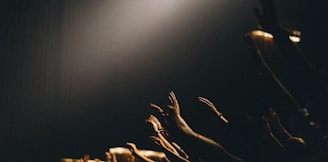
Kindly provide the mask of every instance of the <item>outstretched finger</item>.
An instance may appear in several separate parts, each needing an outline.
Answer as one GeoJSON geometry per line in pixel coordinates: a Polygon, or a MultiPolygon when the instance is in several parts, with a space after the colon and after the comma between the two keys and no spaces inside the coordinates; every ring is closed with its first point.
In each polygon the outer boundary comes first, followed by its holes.
{"type": "Polygon", "coordinates": [[[137,149],[135,144],[130,142],[127,142],[126,145],[129,146],[134,150],[136,150],[137,149]]]}
{"type": "Polygon", "coordinates": [[[203,97],[197,97],[200,99],[198,100],[204,103],[210,107],[216,114],[218,117],[226,123],[230,122],[224,117],[222,113],[218,111],[216,107],[212,102],[207,99],[203,97]]]}
{"type": "Polygon", "coordinates": [[[180,109],[178,101],[173,91],[172,90],[169,94],[169,98],[173,107],[174,112],[178,115],[180,114],[180,109]]]}
{"type": "Polygon", "coordinates": [[[163,113],[164,113],[164,110],[159,106],[155,104],[151,103],[150,102],[150,107],[156,109],[158,112],[163,113]]]}
{"type": "Polygon", "coordinates": [[[155,121],[151,119],[147,119],[147,120],[144,121],[150,123],[151,123],[155,132],[159,132],[157,125],[155,121]]]}
{"type": "Polygon", "coordinates": [[[155,115],[150,115],[149,119],[151,119],[157,124],[160,129],[162,126],[160,122],[157,117],[153,116],[155,115]]]}

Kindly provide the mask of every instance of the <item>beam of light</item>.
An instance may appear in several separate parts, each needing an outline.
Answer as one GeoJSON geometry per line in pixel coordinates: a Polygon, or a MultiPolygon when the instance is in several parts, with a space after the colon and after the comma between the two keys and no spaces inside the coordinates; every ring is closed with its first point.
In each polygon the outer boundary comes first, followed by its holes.
{"type": "Polygon", "coordinates": [[[85,94],[97,89],[101,90],[107,84],[116,84],[120,82],[117,86],[125,84],[121,82],[132,81],[138,73],[147,70],[146,67],[151,65],[156,60],[160,60],[166,57],[157,53],[148,53],[143,51],[161,50],[165,44],[169,44],[171,40],[180,39],[181,35],[185,35],[197,26],[203,26],[200,23],[196,24],[196,20],[202,19],[217,7],[213,5],[219,3],[209,0],[205,1],[175,0],[140,0],[136,1],[127,0],[117,1],[99,1],[95,3],[88,2],[78,7],[73,1],[67,8],[63,25],[62,79],[63,91],[78,94],[85,94]]]}
{"type": "MultiPolygon", "coordinates": [[[[270,33],[260,30],[255,30],[250,33],[256,36],[262,37],[267,40],[272,40],[274,36],[270,33]]],[[[294,35],[290,35],[289,38],[292,42],[297,43],[301,41],[300,34],[302,34],[298,31],[296,31],[294,30],[292,34],[294,35]]]]}
{"type": "Polygon", "coordinates": [[[63,91],[68,91],[77,94],[90,93],[90,91],[100,89],[110,82],[118,82],[114,80],[122,74],[128,76],[133,74],[129,70],[148,57],[152,57],[156,60],[164,56],[151,55],[140,52],[144,48],[152,48],[150,44],[161,34],[168,28],[174,26],[175,23],[179,21],[179,15],[191,4],[186,0],[165,0],[157,1],[149,0],[131,1],[104,1],[96,3],[92,3],[76,7],[74,3],[67,7],[63,29],[64,32],[63,37],[62,77],[63,91]]]}

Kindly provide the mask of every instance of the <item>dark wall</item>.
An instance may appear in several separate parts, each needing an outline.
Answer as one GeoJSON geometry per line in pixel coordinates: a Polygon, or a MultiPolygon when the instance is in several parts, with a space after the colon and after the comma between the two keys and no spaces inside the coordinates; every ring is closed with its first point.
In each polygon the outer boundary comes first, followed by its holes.
{"type": "MultiPolygon", "coordinates": [[[[63,157],[80,158],[86,153],[104,160],[104,153],[109,147],[122,146],[128,141],[134,142],[141,148],[152,148],[152,143],[148,141],[149,129],[144,121],[150,113],[148,103],[168,104],[167,96],[169,91],[173,90],[182,104],[182,112],[193,127],[200,131],[215,130],[207,134],[217,135],[215,125],[201,126],[216,120],[202,118],[209,113],[200,109],[201,105],[197,101],[198,96],[208,97],[225,112],[227,116],[242,112],[254,113],[266,106],[262,84],[257,75],[258,70],[243,38],[244,33],[256,28],[257,23],[252,8],[259,5],[257,1],[241,2],[214,2],[206,1],[201,5],[196,5],[184,10],[176,10],[175,20],[165,19],[153,19],[141,16],[142,7],[137,10],[125,8],[120,11],[123,2],[109,1],[67,1],[50,0],[46,1],[1,2],[1,54],[0,73],[1,77],[0,124],[1,133],[0,144],[2,158],[18,160],[35,159],[39,161],[57,161],[63,157]],[[134,20],[120,20],[122,15],[132,16],[134,20]]],[[[282,24],[302,31],[303,39],[300,46],[318,68],[321,74],[327,79],[327,65],[326,44],[328,15],[324,9],[327,4],[325,0],[307,1],[291,0],[287,1],[277,0],[278,13],[282,24]]],[[[145,10],[147,16],[153,11],[145,10]]],[[[126,6],[135,7],[131,3],[126,6]]]]}

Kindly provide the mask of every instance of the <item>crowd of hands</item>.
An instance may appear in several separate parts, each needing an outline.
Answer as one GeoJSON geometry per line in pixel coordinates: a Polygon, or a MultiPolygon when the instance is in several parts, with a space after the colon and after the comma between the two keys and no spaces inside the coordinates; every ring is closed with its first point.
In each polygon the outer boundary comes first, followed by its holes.
{"type": "MultiPolygon", "coordinates": [[[[229,162],[256,161],[260,159],[257,157],[246,157],[247,160],[240,156],[233,153],[228,150],[219,142],[207,137],[193,129],[191,127],[183,117],[180,112],[181,108],[174,92],[171,91],[168,96],[169,104],[165,106],[161,106],[151,103],[150,106],[154,111],[145,121],[151,125],[153,133],[149,138],[158,146],[165,155],[164,161],[180,162],[199,161],[225,161],[229,162]]],[[[265,156],[261,161],[301,161],[306,155],[307,146],[306,141],[302,138],[291,135],[287,129],[283,126],[277,113],[270,107],[267,114],[257,118],[261,121],[264,130],[260,136],[266,140],[266,141],[261,144],[268,149],[265,156]]],[[[203,97],[198,97],[199,101],[207,105],[219,119],[221,119],[223,123],[228,125],[231,124],[216,107],[211,101],[203,97]]],[[[139,161],[153,162],[155,161],[140,152],[135,143],[127,142],[126,146],[139,161]]],[[[110,153],[107,153],[107,160],[111,161],[112,158],[110,153]]],[[[240,135],[242,139],[243,134],[240,135]]],[[[249,146],[251,149],[253,146],[249,146]]]]}
{"type": "MultiPolygon", "coordinates": [[[[246,134],[252,131],[246,127],[246,132],[236,132],[229,142],[234,143],[233,146],[238,148],[224,147],[225,142],[220,142],[204,135],[193,129],[184,118],[180,112],[181,108],[174,92],[170,92],[168,96],[169,104],[165,106],[161,106],[151,103],[150,106],[156,113],[150,115],[146,121],[151,124],[154,133],[149,137],[156,145],[160,146],[161,150],[165,155],[164,161],[182,162],[197,161],[203,162],[208,161],[240,162],[244,161],[263,162],[300,162],[313,161],[320,162],[328,161],[328,159],[324,152],[328,152],[327,143],[326,136],[321,137],[313,135],[303,137],[301,133],[295,136],[283,125],[277,113],[272,107],[268,107],[266,112],[259,116],[244,116],[244,122],[251,122],[256,121],[259,126],[255,132],[255,138],[245,138],[246,134]],[[252,141],[244,142],[249,139],[258,141],[252,141]]],[[[291,31],[282,27],[278,22],[275,5],[273,0],[260,0],[262,10],[262,14],[259,9],[255,8],[254,12],[258,20],[259,28],[274,35],[274,41],[281,48],[286,50],[287,59],[299,61],[299,65],[311,70],[311,68],[306,59],[293,43],[288,38],[291,33],[291,31]]],[[[297,105],[300,116],[299,121],[301,121],[298,129],[305,134],[314,134],[317,125],[307,119],[308,113],[306,108],[297,105]]],[[[198,97],[199,101],[207,105],[222,122],[228,126],[233,125],[238,129],[240,123],[234,123],[229,121],[216,107],[211,101],[203,97],[198,97]]],[[[129,142],[125,144],[130,150],[134,156],[138,157],[142,161],[153,162],[152,159],[141,154],[135,144],[129,142]]]]}
{"type": "MultiPolygon", "coordinates": [[[[153,133],[149,138],[158,146],[165,155],[163,161],[180,162],[198,161],[202,162],[209,161],[240,162],[244,161],[263,162],[284,162],[327,161],[327,157],[318,157],[309,150],[313,150],[317,149],[309,145],[307,139],[301,136],[293,136],[290,132],[281,122],[277,112],[272,108],[268,107],[266,113],[260,116],[245,116],[245,122],[256,121],[260,126],[256,136],[254,140],[258,140],[257,142],[249,141],[245,141],[250,139],[242,137],[249,132],[239,132],[234,137],[240,136],[235,140],[230,140],[234,147],[241,147],[239,148],[227,149],[223,143],[198,132],[191,127],[182,115],[180,111],[181,108],[174,92],[170,91],[168,96],[169,104],[165,106],[161,106],[151,103],[150,106],[155,113],[150,115],[145,121],[151,125],[153,133]],[[253,153],[248,149],[258,148],[253,153]],[[244,140],[244,143],[239,142],[244,140]]],[[[275,7],[273,0],[261,0],[262,14],[258,8],[254,10],[261,29],[274,35],[276,43],[289,43],[288,38],[290,32],[282,27],[278,22],[275,7]]],[[[208,106],[213,112],[225,125],[238,124],[229,121],[216,107],[211,101],[203,97],[199,97],[198,100],[208,106]]],[[[141,153],[134,142],[127,142],[126,146],[139,161],[154,162],[153,159],[141,153]]],[[[107,161],[113,161],[111,153],[107,152],[107,161]]],[[[325,147],[318,151],[328,151],[325,147]]]]}

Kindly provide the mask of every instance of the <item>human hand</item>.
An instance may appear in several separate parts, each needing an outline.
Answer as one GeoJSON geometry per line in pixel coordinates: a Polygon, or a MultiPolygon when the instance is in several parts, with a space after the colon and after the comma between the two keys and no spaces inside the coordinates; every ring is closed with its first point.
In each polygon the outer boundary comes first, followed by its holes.
{"type": "Polygon", "coordinates": [[[198,97],[199,101],[200,101],[204,103],[209,106],[212,110],[213,111],[215,112],[218,117],[226,123],[228,123],[228,121],[223,115],[221,112],[219,112],[213,103],[207,99],[203,97],[198,97]]]}
{"type": "Polygon", "coordinates": [[[154,118],[150,116],[149,118],[145,120],[145,122],[150,123],[151,123],[155,132],[159,133],[160,132],[157,124],[154,120],[154,118]]]}

